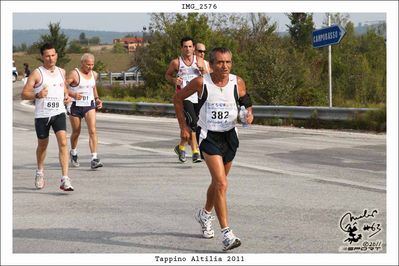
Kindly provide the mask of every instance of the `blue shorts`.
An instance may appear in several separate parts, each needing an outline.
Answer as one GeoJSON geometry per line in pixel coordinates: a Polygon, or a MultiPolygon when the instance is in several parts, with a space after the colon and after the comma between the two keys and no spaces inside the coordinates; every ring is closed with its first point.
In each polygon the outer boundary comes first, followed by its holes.
{"type": "Polygon", "coordinates": [[[56,133],[61,130],[67,131],[66,130],[66,116],[65,112],[55,116],[43,118],[35,118],[35,128],[38,140],[39,139],[45,139],[49,137],[49,133],[50,127],[52,127],[54,132],[55,133],[56,133]]]}
{"type": "Polygon", "coordinates": [[[204,159],[202,152],[204,152],[209,155],[220,155],[223,159],[223,163],[226,164],[233,160],[236,154],[237,149],[239,146],[239,142],[236,130],[236,127],[230,130],[225,132],[206,131],[202,132],[202,133],[206,133],[206,138],[201,139],[204,134],[201,135],[201,128],[198,126],[197,133],[197,138],[200,143],[199,147],[202,159],[204,159]]]}
{"type": "Polygon", "coordinates": [[[71,106],[68,114],[72,116],[77,117],[84,118],[86,113],[91,110],[96,108],[94,101],[91,101],[91,105],[89,106],[76,106],[76,102],[74,101],[71,106]]]}

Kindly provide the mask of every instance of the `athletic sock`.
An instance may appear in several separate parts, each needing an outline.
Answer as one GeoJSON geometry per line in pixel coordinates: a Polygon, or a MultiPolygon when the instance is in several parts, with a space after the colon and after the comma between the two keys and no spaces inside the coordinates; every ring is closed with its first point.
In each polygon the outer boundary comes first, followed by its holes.
{"type": "Polygon", "coordinates": [[[74,156],[78,155],[77,154],[77,149],[71,149],[71,154],[74,156]]]}
{"type": "Polygon", "coordinates": [[[227,232],[231,229],[228,227],[226,227],[220,230],[222,231],[220,232],[225,233],[227,232]]]}
{"type": "Polygon", "coordinates": [[[203,212],[208,215],[212,214],[210,213],[212,212],[208,212],[205,208],[203,208],[203,212]]]}
{"type": "Polygon", "coordinates": [[[61,181],[62,181],[66,178],[68,178],[68,176],[62,176],[61,181]]]}
{"type": "Polygon", "coordinates": [[[195,153],[199,153],[199,150],[197,149],[193,149],[192,151],[193,155],[195,153]]]}
{"type": "Polygon", "coordinates": [[[92,160],[95,159],[97,159],[97,153],[92,153],[92,160]]]}
{"type": "Polygon", "coordinates": [[[184,145],[180,145],[179,143],[179,150],[184,151],[185,151],[185,146],[184,145]]]}

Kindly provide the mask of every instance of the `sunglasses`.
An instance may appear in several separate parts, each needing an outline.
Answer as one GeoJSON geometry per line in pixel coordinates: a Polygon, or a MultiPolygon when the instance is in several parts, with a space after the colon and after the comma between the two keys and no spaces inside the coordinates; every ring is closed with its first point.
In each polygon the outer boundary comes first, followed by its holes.
{"type": "Polygon", "coordinates": [[[206,53],[206,50],[196,50],[201,53],[206,53]]]}

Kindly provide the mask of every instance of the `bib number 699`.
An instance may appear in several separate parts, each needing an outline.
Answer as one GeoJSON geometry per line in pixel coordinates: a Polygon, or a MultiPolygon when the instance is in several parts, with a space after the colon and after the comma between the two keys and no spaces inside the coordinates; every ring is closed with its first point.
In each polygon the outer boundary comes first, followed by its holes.
{"type": "Polygon", "coordinates": [[[47,108],[58,108],[59,106],[59,102],[47,102],[47,108]]]}

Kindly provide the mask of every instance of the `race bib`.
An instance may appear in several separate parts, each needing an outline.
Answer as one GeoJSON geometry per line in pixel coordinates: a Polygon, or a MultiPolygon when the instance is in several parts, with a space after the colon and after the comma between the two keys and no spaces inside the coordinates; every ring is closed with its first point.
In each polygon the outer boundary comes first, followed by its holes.
{"type": "Polygon", "coordinates": [[[50,115],[54,112],[61,108],[63,105],[63,98],[55,97],[45,97],[44,100],[44,113],[50,115]]]}
{"type": "Polygon", "coordinates": [[[91,106],[91,102],[93,99],[93,97],[92,96],[84,95],[80,95],[83,97],[79,100],[76,100],[76,106],[91,106]]]}
{"type": "Polygon", "coordinates": [[[225,131],[230,129],[234,127],[237,116],[237,107],[235,102],[231,103],[209,103],[209,101],[206,105],[206,117],[207,129],[215,131],[225,131]]]}

